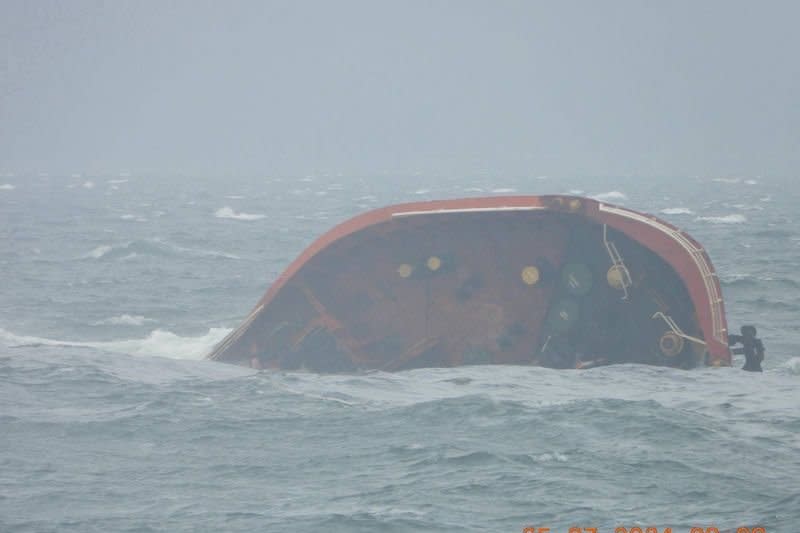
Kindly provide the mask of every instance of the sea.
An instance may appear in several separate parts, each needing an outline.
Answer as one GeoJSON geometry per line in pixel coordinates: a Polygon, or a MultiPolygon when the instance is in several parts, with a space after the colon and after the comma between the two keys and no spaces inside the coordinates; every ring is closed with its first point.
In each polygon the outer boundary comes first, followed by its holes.
{"type": "Polygon", "coordinates": [[[506,177],[482,171],[473,176],[383,173],[366,177],[321,172],[313,175],[229,177],[203,176],[148,177],[126,172],[110,175],[0,175],[0,532],[473,532],[628,533],[710,533],[725,531],[795,533],[800,525],[800,189],[795,181],[757,176],[702,176],[644,179],[634,176],[565,179],[538,175],[506,177]],[[471,196],[576,193],[658,215],[687,231],[706,247],[721,281],[730,329],[753,323],[767,348],[763,374],[743,372],[741,355],[733,367],[686,370],[624,364],[581,371],[517,366],[489,366],[323,375],[306,372],[260,371],[204,360],[204,355],[242,320],[289,261],[334,224],[371,209],[398,202],[471,196]]]}

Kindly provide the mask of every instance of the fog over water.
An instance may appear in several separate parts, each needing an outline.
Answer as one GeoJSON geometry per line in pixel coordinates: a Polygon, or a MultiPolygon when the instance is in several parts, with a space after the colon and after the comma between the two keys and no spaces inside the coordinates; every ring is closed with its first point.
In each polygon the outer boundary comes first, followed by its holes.
{"type": "Polygon", "coordinates": [[[100,173],[124,170],[145,174],[238,175],[326,172],[373,177],[407,173],[593,176],[771,175],[793,178],[800,164],[800,74],[798,21],[800,5],[795,2],[444,2],[78,2],[3,0],[0,13],[0,172],[100,173]]]}
{"type": "Polygon", "coordinates": [[[798,2],[201,2],[0,0],[0,533],[35,532],[518,532],[533,525],[561,533],[576,525],[610,533],[618,526],[672,528],[672,533],[762,525],[768,533],[794,533],[800,520],[800,349],[800,226],[798,222],[800,151],[798,2]],[[685,230],[703,245],[717,270],[730,329],[755,323],[767,347],[763,373],[742,372],[740,354],[732,367],[685,370],[628,363],[579,371],[510,364],[324,374],[298,371],[261,371],[204,360],[205,355],[244,319],[272,281],[318,236],[348,217],[398,202],[508,194],[575,194],[651,213],[685,230]]]}

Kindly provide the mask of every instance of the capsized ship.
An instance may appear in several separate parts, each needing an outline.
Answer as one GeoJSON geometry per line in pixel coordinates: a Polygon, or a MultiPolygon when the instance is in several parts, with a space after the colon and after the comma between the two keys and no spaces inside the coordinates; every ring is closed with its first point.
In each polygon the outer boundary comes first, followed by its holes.
{"type": "Polygon", "coordinates": [[[702,365],[728,367],[731,363],[723,301],[716,273],[703,247],[683,231],[656,217],[591,199],[572,196],[506,196],[407,203],[374,210],[341,223],[310,245],[275,281],[242,324],[213,349],[207,358],[259,368],[300,369],[322,372],[347,372],[362,369],[396,370],[480,364],[520,364],[562,368],[583,368],[602,364],[637,363],[686,368],[702,365]]]}

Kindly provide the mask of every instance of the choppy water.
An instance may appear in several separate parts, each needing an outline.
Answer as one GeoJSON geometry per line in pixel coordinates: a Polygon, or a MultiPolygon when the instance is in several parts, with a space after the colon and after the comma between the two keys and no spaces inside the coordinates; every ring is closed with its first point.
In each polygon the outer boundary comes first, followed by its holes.
{"type": "Polygon", "coordinates": [[[762,179],[697,178],[648,182],[623,177],[600,185],[594,180],[410,177],[375,180],[336,176],[226,180],[209,178],[150,180],[134,176],[88,177],[0,177],[0,531],[435,531],[518,532],[530,524],[565,533],[572,525],[599,526],[604,533],[620,525],[670,527],[688,533],[691,526],[765,525],[768,532],[793,533],[800,522],[800,372],[799,343],[800,232],[795,185],[762,179]],[[721,278],[731,326],[755,322],[768,350],[764,374],[754,375],[734,368],[687,371],[619,365],[582,372],[501,366],[328,376],[254,371],[201,360],[204,353],[237,324],[287,263],[330,225],[370,208],[406,200],[504,193],[557,193],[573,191],[662,215],[704,242],[721,278]]]}

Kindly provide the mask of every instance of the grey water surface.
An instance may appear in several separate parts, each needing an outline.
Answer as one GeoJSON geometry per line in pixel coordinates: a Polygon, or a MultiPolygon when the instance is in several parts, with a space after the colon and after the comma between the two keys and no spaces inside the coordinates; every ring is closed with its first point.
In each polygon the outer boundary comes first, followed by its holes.
{"type": "Polygon", "coordinates": [[[769,533],[793,533],[800,522],[800,330],[797,325],[800,285],[799,193],[793,182],[755,177],[604,180],[485,175],[394,176],[377,181],[345,175],[273,176],[219,180],[211,177],[155,179],[134,175],[0,177],[0,532],[274,531],[279,532],[518,532],[531,524],[566,533],[570,526],[597,526],[605,533],[619,526],[654,526],[689,533],[690,527],[764,525],[769,533]],[[496,194],[569,193],[589,195],[658,215],[686,230],[705,245],[719,273],[731,328],[753,322],[768,348],[764,374],[743,373],[738,367],[687,371],[631,365],[570,372],[519,366],[487,366],[339,375],[256,371],[203,360],[203,355],[246,315],[268,286],[303,248],[334,224],[369,209],[402,201],[496,194]]]}

